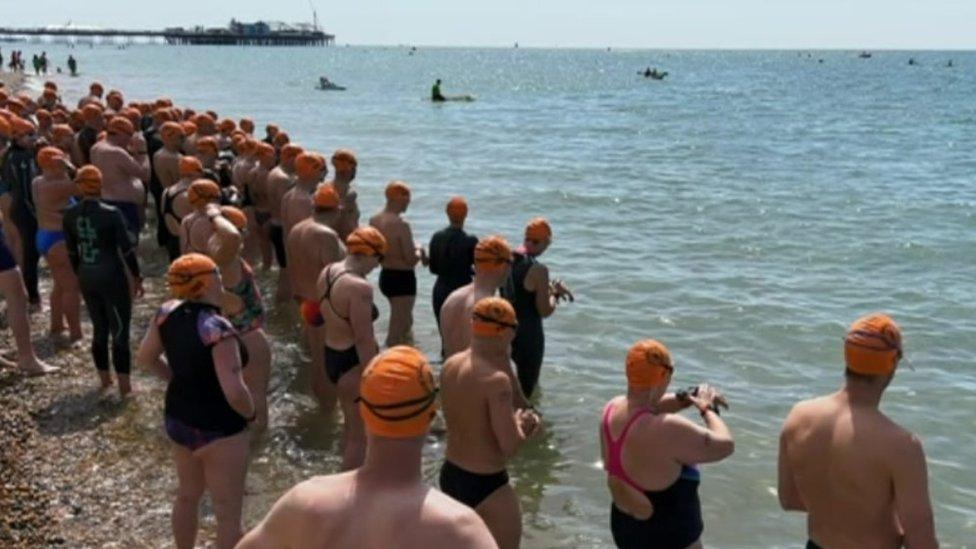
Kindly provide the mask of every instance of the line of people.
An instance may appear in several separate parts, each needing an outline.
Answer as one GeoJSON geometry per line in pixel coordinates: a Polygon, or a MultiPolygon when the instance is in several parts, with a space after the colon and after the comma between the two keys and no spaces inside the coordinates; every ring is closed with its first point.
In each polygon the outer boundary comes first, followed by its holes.
{"type": "MultiPolygon", "coordinates": [[[[359,160],[344,148],[331,155],[332,179],[325,156],[302,148],[271,123],[260,141],[250,119],[233,120],[174,106],[169,99],[126,104],[121,92],[93,84],[74,110],[65,107],[52,81],[38,98],[0,93],[0,204],[5,223],[0,256],[0,282],[17,342],[19,366],[29,374],[52,370],[33,355],[27,325],[28,305],[39,306],[37,263],[42,255],[51,269],[50,334],[71,343],[81,340],[80,300],[84,301],[93,329],[91,351],[102,388],[117,384],[122,397],[132,394],[129,334],[133,300],[143,296],[138,240],[150,216],[156,219],[155,241],[171,260],[166,279],[173,297],[159,308],[138,347],[137,362],[167,382],[163,425],[173,444],[178,487],[171,514],[176,547],[195,545],[201,496],[209,491],[217,520],[217,546],[266,547],[301,545],[313,538],[341,547],[418,546],[519,547],[522,515],[506,467],[524,443],[540,433],[543,421],[532,403],[546,349],[542,321],[574,294],[538,260],[554,240],[551,225],[541,217],[526,224],[523,243],[514,251],[500,235],[478,239],[463,231],[469,205],[458,196],[446,203],[449,226],[433,235],[428,251],[417,245],[406,218],[412,191],[402,180],[386,185],[384,209],[362,226],[354,187],[359,160]],[[251,265],[278,267],[277,304],[295,312],[311,355],[310,386],[323,410],[343,413],[342,474],[311,479],[286,493],[256,528],[242,538],[242,506],[251,436],[268,426],[267,392],[273,358],[264,323],[267,311],[251,265]],[[432,304],[441,334],[443,365],[438,382],[424,355],[410,345],[418,263],[436,275],[432,304]],[[420,454],[439,403],[448,436],[437,492],[422,484],[420,454]],[[379,267],[379,291],[389,300],[391,315],[384,352],[373,328],[379,315],[368,275],[379,267]]],[[[900,330],[889,317],[874,314],[853,324],[845,339],[846,384],[837,394],[798,405],[788,417],[781,439],[779,496],[784,509],[808,512],[810,546],[935,546],[922,445],[876,410],[902,356],[900,330]]],[[[726,398],[709,384],[668,393],[675,367],[664,344],[649,339],[633,345],[625,360],[627,393],[608,402],[600,422],[600,441],[611,499],[610,528],[618,547],[699,547],[704,526],[698,496],[699,464],[720,461],[734,452],[733,435],[718,413],[726,398]],[[690,406],[701,412],[701,427],[677,414],[690,406]]]]}

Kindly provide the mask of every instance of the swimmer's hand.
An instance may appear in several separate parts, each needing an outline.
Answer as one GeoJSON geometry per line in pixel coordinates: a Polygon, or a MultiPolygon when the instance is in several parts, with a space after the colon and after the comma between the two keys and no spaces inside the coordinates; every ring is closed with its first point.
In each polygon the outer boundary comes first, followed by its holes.
{"type": "Polygon", "coordinates": [[[575,298],[573,294],[561,279],[556,279],[551,282],[551,292],[556,298],[557,302],[562,301],[574,302],[575,298]]]}
{"type": "Polygon", "coordinates": [[[688,400],[702,413],[706,410],[710,409],[718,413],[720,407],[727,409],[729,408],[726,398],[718,390],[704,382],[687,395],[688,400]]]}
{"type": "Polygon", "coordinates": [[[416,249],[416,253],[418,258],[423,266],[425,267],[429,266],[429,258],[426,251],[423,247],[418,246],[416,249]]]}
{"type": "Polygon", "coordinates": [[[542,432],[542,426],[540,418],[533,410],[527,409],[521,409],[516,411],[516,418],[519,424],[521,430],[525,438],[530,438],[542,432]]]}

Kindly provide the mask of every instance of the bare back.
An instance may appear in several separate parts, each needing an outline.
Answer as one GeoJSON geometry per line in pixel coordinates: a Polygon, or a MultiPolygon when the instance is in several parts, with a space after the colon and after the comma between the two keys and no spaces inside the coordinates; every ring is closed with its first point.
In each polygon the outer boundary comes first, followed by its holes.
{"type": "Polygon", "coordinates": [[[286,236],[297,225],[304,220],[309,219],[314,211],[313,196],[315,188],[309,189],[300,185],[295,185],[284,194],[281,200],[281,220],[286,236]]]}
{"type": "Polygon", "coordinates": [[[43,175],[34,179],[32,183],[32,190],[35,201],[39,229],[51,231],[62,231],[63,212],[68,206],[70,198],[77,194],[77,187],[65,174],[58,177],[48,177],[43,175]]]}
{"type": "Polygon", "coordinates": [[[412,270],[416,264],[415,247],[410,226],[400,215],[391,212],[383,211],[371,217],[369,224],[374,227],[382,233],[387,242],[387,252],[382,263],[382,268],[396,270],[412,270]]]}
{"type": "Polygon", "coordinates": [[[295,294],[306,300],[317,301],[320,296],[316,285],[319,276],[327,265],[340,261],[345,257],[345,249],[332,229],[309,218],[297,224],[287,236],[286,251],[290,261],[289,267],[295,294]]]}
{"type": "Polygon", "coordinates": [[[367,280],[352,272],[340,276],[346,266],[342,261],[328,265],[318,277],[317,286],[320,309],[326,321],[326,344],[333,349],[345,349],[354,345],[357,338],[352,325],[353,307],[372,308],[372,288],[367,280]]]}
{"type": "Polygon", "coordinates": [[[497,392],[488,388],[508,385],[511,396],[511,383],[509,378],[495,366],[486,363],[469,350],[454,355],[445,362],[441,375],[441,391],[442,405],[447,428],[447,444],[445,458],[463,469],[480,474],[491,474],[505,469],[506,460],[497,441],[492,425],[489,410],[489,399],[497,396],[497,392]]]}
{"type": "Polygon", "coordinates": [[[180,153],[163,148],[155,152],[152,160],[155,173],[163,189],[165,189],[176,183],[180,179],[179,170],[179,165],[181,157],[180,153]]]}

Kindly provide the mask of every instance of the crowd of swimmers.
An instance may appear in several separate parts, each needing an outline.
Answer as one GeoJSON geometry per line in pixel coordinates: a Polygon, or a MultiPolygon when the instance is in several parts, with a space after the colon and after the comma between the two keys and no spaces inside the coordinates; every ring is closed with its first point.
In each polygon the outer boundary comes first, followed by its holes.
{"type": "MultiPolygon", "coordinates": [[[[40,55],[32,54],[32,65],[34,70],[35,76],[48,75],[49,61],[45,50],[40,55]]],[[[12,72],[24,73],[26,70],[26,64],[24,60],[22,50],[13,50],[10,54],[10,58],[7,67],[12,72]]],[[[71,55],[68,56],[67,65],[72,76],[77,75],[77,60],[71,55]]],[[[2,50],[0,50],[0,72],[4,67],[2,50]]],[[[61,73],[61,69],[59,66],[56,72],[61,73]]]]}
{"type": "MultiPolygon", "coordinates": [[[[137,348],[136,363],[167,382],[162,424],[172,445],[178,487],[171,512],[176,547],[194,547],[202,495],[210,492],[220,547],[518,547],[522,536],[521,508],[506,467],[521,446],[543,430],[537,388],[545,351],[543,320],[575,296],[539,260],[554,240],[552,226],[541,216],[526,223],[523,242],[514,249],[500,236],[475,237],[464,230],[469,204],[457,195],[446,202],[447,227],[419,246],[405,217],[412,191],[402,180],[387,184],[383,209],[361,225],[356,191],[357,155],[341,148],[328,158],[295,143],[273,123],[259,139],[252,120],[223,118],[215,112],[175,106],[169,99],[125,102],[123,93],[92,83],[90,93],[69,107],[52,81],[40,95],[0,93],[0,213],[0,283],[17,349],[8,366],[34,376],[56,370],[34,356],[27,312],[41,310],[37,265],[43,256],[51,273],[49,337],[76,345],[83,337],[80,310],[83,301],[91,324],[91,352],[101,388],[132,397],[130,325],[133,301],[144,298],[138,238],[150,236],[169,259],[166,281],[173,298],[160,305],[137,348]],[[268,380],[275,363],[264,326],[267,309],[255,279],[255,268],[278,271],[274,304],[302,319],[302,338],[311,355],[310,388],[322,410],[343,414],[341,473],[309,479],[288,490],[246,536],[241,512],[252,438],[268,428],[268,380]],[[432,305],[441,336],[442,370],[436,375],[426,356],[411,345],[418,264],[436,274],[432,305]],[[432,421],[440,409],[446,425],[446,449],[436,491],[423,483],[420,462],[432,421]],[[387,336],[382,349],[373,330],[378,313],[368,275],[379,268],[378,287],[391,306],[387,336]]],[[[836,393],[797,404],[787,418],[780,438],[778,495],[783,509],[808,513],[808,547],[936,547],[924,452],[918,439],[879,412],[879,402],[902,359],[901,331],[889,316],[872,314],[853,322],[844,339],[845,381],[836,393]]],[[[598,434],[610,498],[610,528],[617,547],[699,548],[704,527],[698,493],[700,464],[722,461],[735,451],[732,433],[718,412],[727,405],[725,395],[707,384],[674,392],[669,385],[677,367],[664,343],[649,338],[633,344],[621,366],[626,391],[604,406],[598,434]],[[687,408],[699,412],[700,424],[679,414],[687,408]]]]}

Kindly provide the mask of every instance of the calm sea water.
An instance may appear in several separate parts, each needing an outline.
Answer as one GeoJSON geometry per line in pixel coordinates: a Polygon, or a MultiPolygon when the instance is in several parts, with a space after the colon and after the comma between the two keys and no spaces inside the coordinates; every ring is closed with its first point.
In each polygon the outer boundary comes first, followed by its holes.
{"type": "MultiPolygon", "coordinates": [[[[442,205],[451,194],[464,194],[472,206],[469,226],[476,234],[502,233],[515,242],[528,218],[545,214],[555,227],[555,242],[543,260],[575,289],[578,300],[547,321],[547,353],[541,384],[547,434],[524,449],[510,468],[525,511],[525,548],[609,546],[607,494],[599,461],[597,426],[602,404],[624,389],[623,358],[630,343],[649,336],[665,341],[676,357],[678,387],[708,380],[727,392],[733,405],[726,418],[737,439],[737,454],[723,463],[704,467],[703,498],[707,545],[719,547],[798,547],[805,538],[804,517],[779,511],[775,493],[777,436],[782,421],[794,401],[835,390],[842,381],[841,339],[846,325],[864,312],[887,310],[903,325],[907,354],[918,371],[900,370],[886,396],[882,409],[925,441],[939,536],[947,547],[976,547],[976,415],[976,375],[973,371],[976,316],[974,301],[976,205],[976,53],[886,52],[864,61],[851,52],[745,52],[422,49],[410,57],[406,48],[193,48],[135,45],[123,51],[108,47],[74,49],[85,77],[58,80],[74,99],[92,76],[134,98],[172,97],[176,102],[279,124],[304,146],[326,152],[345,145],[360,153],[360,202],[366,217],[380,207],[384,183],[398,177],[411,183],[415,198],[407,215],[422,242],[445,223],[442,205]],[[443,78],[445,94],[476,94],[476,103],[435,105],[423,100],[435,78],[443,78]],[[664,82],[647,81],[635,73],[650,64],[672,73],[664,82]],[[345,93],[312,89],[320,73],[349,88],[345,93]],[[912,55],[922,66],[906,66],[912,55]]],[[[302,477],[336,470],[337,425],[322,418],[309,398],[293,322],[279,312],[270,320],[276,354],[272,426],[249,476],[248,512],[254,521],[283,490],[302,477]]],[[[421,276],[415,331],[420,347],[433,355],[439,347],[429,303],[432,277],[421,276]]],[[[431,443],[425,469],[433,481],[443,447],[431,443]]],[[[69,50],[47,44],[48,54],[62,66],[69,50]]],[[[160,420],[155,409],[139,419],[148,424],[160,420]]]]}

